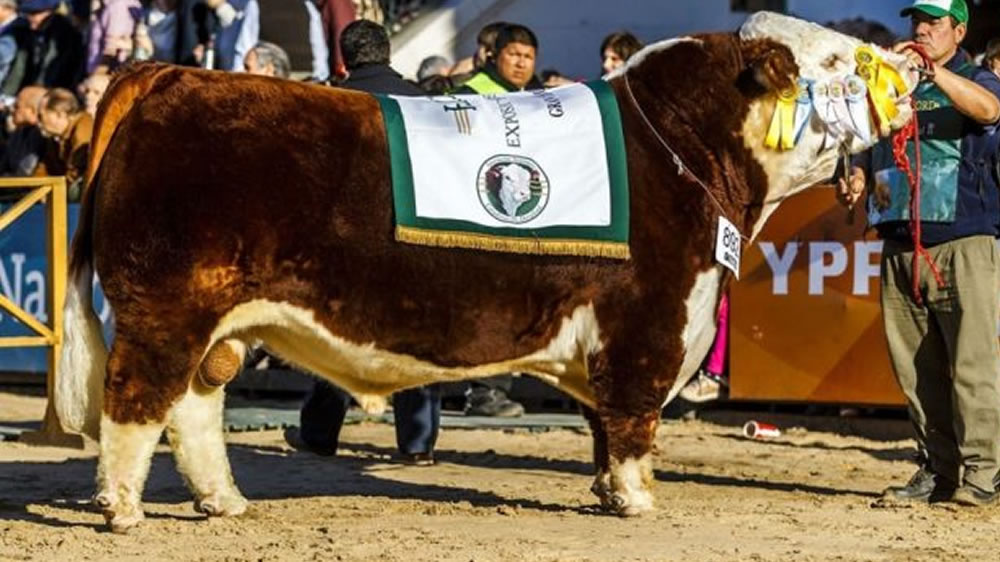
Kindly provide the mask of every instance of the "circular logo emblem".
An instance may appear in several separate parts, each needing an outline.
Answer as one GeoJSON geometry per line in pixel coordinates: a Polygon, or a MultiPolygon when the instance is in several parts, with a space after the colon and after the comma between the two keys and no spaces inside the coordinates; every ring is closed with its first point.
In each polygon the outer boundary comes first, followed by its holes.
{"type": "Polygon", "coordinates": [[[523,224],[535,219],[544,209],[549,199],[549,181],[545,173],[535,161],[526,157],[514,155],[498,155],[490,158],[481,165],[477,177],[477,187],[479,199],[485,210],[493,217],[499,221],[512,224],[523,224]]]}

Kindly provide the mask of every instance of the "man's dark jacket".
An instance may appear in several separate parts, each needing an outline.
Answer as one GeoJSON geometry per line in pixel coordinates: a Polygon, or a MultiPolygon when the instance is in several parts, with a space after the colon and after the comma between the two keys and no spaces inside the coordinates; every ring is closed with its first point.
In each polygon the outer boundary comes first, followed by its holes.
{"type": "Polygon", "coordinates": [[[397,72],[387,65],[381,64],[365,64],[349,71],[349,77],[338,85],[343,88],[380,94],[411,96],[423,96],[427,94],[414,84],[403,79],[397,72]]]}

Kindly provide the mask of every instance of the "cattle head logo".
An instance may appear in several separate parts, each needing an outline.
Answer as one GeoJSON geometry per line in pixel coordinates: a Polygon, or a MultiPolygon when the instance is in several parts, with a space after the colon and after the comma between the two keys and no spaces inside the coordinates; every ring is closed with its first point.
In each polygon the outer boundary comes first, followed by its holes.
{"type": "Polygon", "coordinates": [[[545,173],[535,161],[526,157],[510,155],[498,155],[489,159],[480,166],[477,184],[479,199],[485,210],[498,221],[514,224],[525,224],[537,217],[544,209],[548,201],[549,191],[549,182],[545,173]]]}

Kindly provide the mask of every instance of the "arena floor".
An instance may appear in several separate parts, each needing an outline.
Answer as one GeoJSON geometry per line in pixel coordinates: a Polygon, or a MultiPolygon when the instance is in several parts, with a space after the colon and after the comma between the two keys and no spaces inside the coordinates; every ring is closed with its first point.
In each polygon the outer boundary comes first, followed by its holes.
{"type": "MultiPolygon", "coordinates": [[[[401,466],[392,462],[393,430],[385,423],[363,422],[345,426],[342,457],[322,458],[288,449],[280,430],[231,433],[230,454],[237,482],[253,505],[240,518],[207,520],[195,513],[166,446],[157,450],[146,492],[147,521],[127,535],[114,535],[104,530],[102,517],[88,505],[95,468],[95,450],[75,451],[0,441],[0,560],[265,560],[494,561],[751,560],[948,560],[995,559],[1000,549],[1000,508],[970,509],[947,504],[928,506],[890,506],[878,500],[884,485],[906,480],[911,472],[912,441],[876,440],[786,426],[783,436],[767,442],[743,439],[739,426],[695,421],[665,423],[659,431],[655,493],[660,510],[648,516],[626,520],[599,514],[591,493],[590,438],[583,429],[467,429],[450,427],[442,431],[436,467],[401,466]]],[[[0,424],[16,425],[42,417],[43,399],[0,393],[0,424]]]]}

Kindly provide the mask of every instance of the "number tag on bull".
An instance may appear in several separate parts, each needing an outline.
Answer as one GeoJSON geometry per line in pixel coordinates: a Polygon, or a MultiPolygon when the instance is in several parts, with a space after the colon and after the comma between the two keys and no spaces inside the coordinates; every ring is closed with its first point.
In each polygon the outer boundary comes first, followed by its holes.
{"type": "Polygon", "coordinates": [[[738,229],[729,221],[724,217],[720,215],[717,233],[717,238],[715,256],[717,261],[722,265],[733,272],[736,278],[739,279],[739,275],[741,255],[741,235],[738,229]]]}

